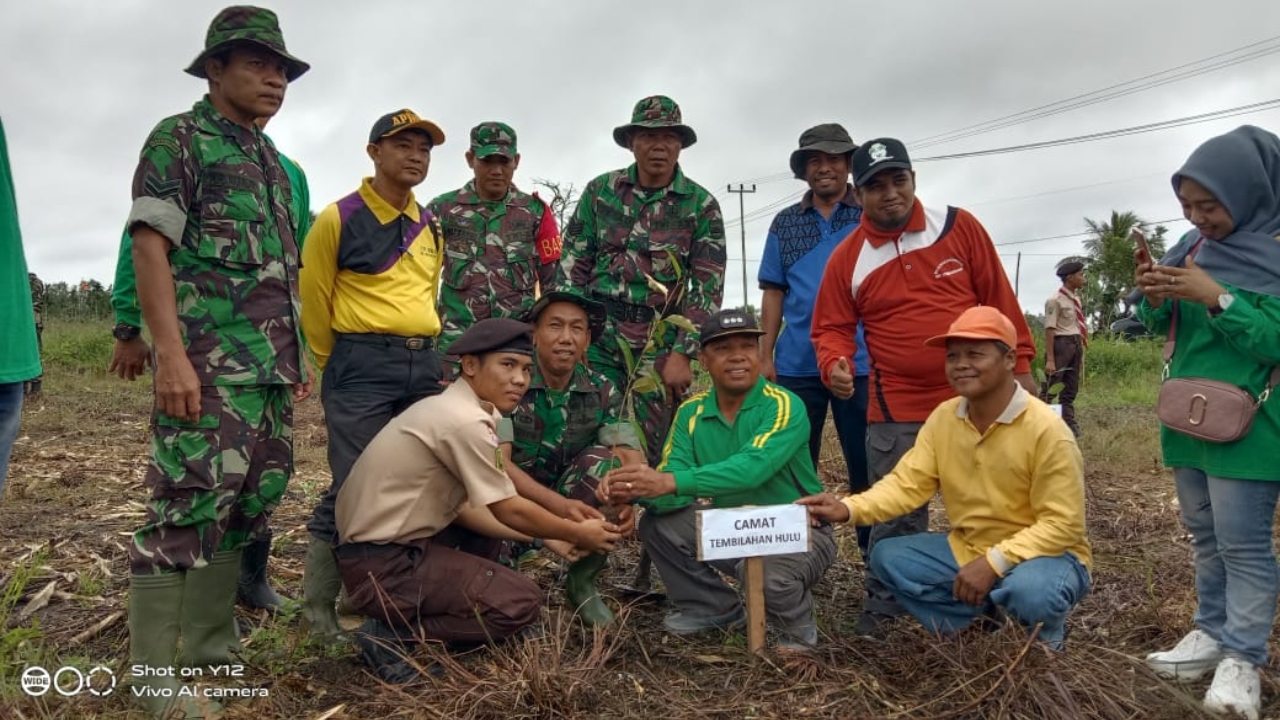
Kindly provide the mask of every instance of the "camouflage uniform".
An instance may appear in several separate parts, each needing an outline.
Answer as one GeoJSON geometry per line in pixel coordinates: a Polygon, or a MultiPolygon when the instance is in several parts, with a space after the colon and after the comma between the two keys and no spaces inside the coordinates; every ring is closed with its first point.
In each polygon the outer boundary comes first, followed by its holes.
{"type": "MultiPolygon", "coordinates": [[[[567,228],[557,287],[577,289],[604,303],[609,316],[603,333],[588,349],[589,365],[620,388],[628,388],[626,346],[634,361],[662,369],[666,355],[673,351],[693,357],[699,352],[695,333],[669,325],[655,340],[654,351],[643,353],[655,316],[681,314],[697,327],[719,309],[722,300],[726,258],[724,222],[718,202],[706,189],[685,177],[678,165],[670,185],[650,191],[639,186],[636,164],[601,175],[587,184],[567,228]],[[667,295],[650,285],[647,274],[667,289],[667,295]]],[[[656,466],[675,409],[660,382],[632,386],[632,400],[650,464],[656,466]]],[[[631,127],[665,127],[680,122],[680,111],[668,97],[654,97],[640,101],[631,127]]],[[[624,144],[617,130],[614,138],[624,144]]]]}
{"type": "MultiPolygon", "coordinates": [[[[37,351],[42,354],[43,313],[46,290],[45,285],[35,273],[28,273],[36,333],[37,345],[37,351]]],[[[26,394],[35,395],[41,392],[43,375],[42,374],[26,382],[26,394]]]]}
{"type": "MultiPolygon", "coordinates": [[[[474,181],[470,181],[460,189],[443,194],[430,201],[428,208],[440,221],[444,235],[446,254],[440,297],[441,333],[439,346],[447,348],[472,324],[491,317],[521,318],[533,306],[537,286],[547,290],[554,280],[561,253],[561,239],[553,214],[540,197],[522,192],[513,185],[503,200],[487,201],[477,194],[474,181]]],[[[514,157],[516,150],[516,133],[505,123],[486,122],[474,127],[471,133],[471,148],[477,158],[499,153],[514,157]]]]}
{"type": "Polygon", "coordinates": [[[205,97],[188,112],[163,120],[152,132],[143,149],[133,182],[134,204],[128,227],[146,224],[168,238],[180,329],[188,357],[201,383],[201,418],[193,424],[156,412],[152,421],[151,457],[145,481],[152,491],[144,525],[135,533],[130,553],[133,575],[201,568],[216,550],[234,550],[262,526],[283,495],[292,467],[292,385],[302,381],[302,343],[299,332],[298,253],[291,213],[291,188],[274,145],[260,131],[239,126],[220,115],[205,97]]]}
{"type": "Polygon", "coordinates": [[[534,372],[528,389],[508,421],[503,423],[502,441],[512,443],[512,461],[537,481],[565,496],[595,505],[594,490],[603,474],[613,467],[611,447],[620,445],[640,449],[639,439],[632,424],[619,421],[623,396],[608,379],[578,362],[567,390],[559,392],[548,389],[535,361],[534,372]]]}

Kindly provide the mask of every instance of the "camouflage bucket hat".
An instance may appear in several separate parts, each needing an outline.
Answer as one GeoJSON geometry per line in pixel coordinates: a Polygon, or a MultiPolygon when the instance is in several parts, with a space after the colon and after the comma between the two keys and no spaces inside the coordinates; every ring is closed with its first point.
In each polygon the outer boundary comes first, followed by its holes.
{"type": "Polygon", "coordinates": [[[287,52],[276,14],[268,9],[252,6],[234,6],[223,9],[214,19],[207,30],[205,48],[185,70],[188,74],[201,78],[207,78],[204,68],[205,59],[237,43],[251,43],[265,48],[277,54],[286,62],[286,79],[292,82],[309,70],[310,66],[287,52]]]}
{"type": "Polygon", "coordinates": [[[470,148],[476,158],[483,158],[499,154],[512,160],[518,152],[516,134],[513,128],[503,122],[489,121],[480,123],[471,130],[470,137],[470,148]]]}
{"type": "Polygon", "coordinates": [[[640,100],[634,107],[631,123],[614,128],[613,135],[616,143],[622,147],[630,149],[630,136],[636,129],[657,128],[669,128],[674,130],[680,135],[682,148],[687,148],[696,142],[697,138],[693,129],[683,124],[681,111],[678,105],[670,97],[655,95],[640,100]]]}
{"type": "Polygon", "coordinates": [[[849,160],[858,147],[843,126],[835,123],[825,123],[811,128],[803,132],[798,140],[799,148],[791,153],[789,164],[796,179],[804,180],[806,167],[810,153],[818,152],[834,155],[844,155],[849,160]]]}

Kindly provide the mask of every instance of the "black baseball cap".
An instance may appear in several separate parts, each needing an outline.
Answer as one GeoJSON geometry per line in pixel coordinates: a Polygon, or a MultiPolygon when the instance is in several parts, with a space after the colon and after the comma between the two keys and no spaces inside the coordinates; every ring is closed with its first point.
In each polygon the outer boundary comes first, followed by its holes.
{"type": "Polygon", "coordinates": [[[904,144],[895,138],[878,138],[866,142],[853,153],[852,168],[855,186],[862,186],[875,175],[884,170],[891,169],[899,169],[912,170],[912,165],[904,144]]]}
{"type": "Polygon", "coordinates": [[[372,127],[369,138],[369,144],[376,144],[381,140],[407,130],[417,130],[428,135],[433,148],[445,143],[445,136],[440,127],[433,122],[422,118],[413,111],[406,108],[389,113],[378,119],[372,127]]]}
{"type": "Polygon", "coordinates": [[[747,335],[760,336],[766,333],[760,329],[755,318],[750,314],[737,308],[722,310],[716,313],[703,323],[700,333],[699,342],[704,346],[709,342],[722,338],[735,335],[747,335]]]}

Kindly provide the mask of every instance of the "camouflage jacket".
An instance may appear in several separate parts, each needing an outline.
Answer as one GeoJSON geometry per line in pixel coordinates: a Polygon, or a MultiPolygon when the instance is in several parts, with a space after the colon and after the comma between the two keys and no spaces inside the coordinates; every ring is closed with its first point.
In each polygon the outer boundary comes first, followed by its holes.
{"type": "Polygon", "coordinates": [[[554,483],[569,469],[577,455],[592,445],[613,446],[621,444],[639,450],[640,444],[634,425],[620,420],[622,396],[608,380],[579,363],[576,367],[568,389],[559,393],[548,389],[535,363],[534,371],[529,387],[519,404],[511,414],[511,434],[501,439],[512,441],[512,460],[523,470],[541,481],[554,483]]]}
{"type": "Polygon", "coordinates": [[[502,201],[485,201],[475,191],[473,181],[463,187],[433,199],[427,207],[440,221],[444,236],[446,255],[440,293],[441,347],[446,348],[475,322],[492,317],[521,317],[534,305],[536,284],[548,289],[553,282],[560,255],[560,238],[554,219],[545,203],[535,195],[526,194],[513,186],[502,201]]]}
{"type": "Polygon", "coordinates": [[[186,351],[202,385],[292,384],[300,381],[301,353],[298,283],[299,255],[292,222],[290,184],[273,143],[259,131],[235,125],[216,111],[206,96],[188,112],[161,120],[146,141],[133,179],[133,204],[128,225],[146,224],[170,240],[169,260],[175,285],[179,325],[186,351]]]}
{"type": "Polygon", "coordinates": [[[44,282],[39,279],[34,273],[29,273],[29,281],[35,324],[39,327],[43,327],[43,314],[46,289],[44,282]]]}
{"type": "MultiPolygon", "coordinates": [[[[706,189],[686,178],[678,165],[672,183],[665,188],[647,192],[639,188],[635,164],[600,176],[588,183],[565,232],[565,244],[556,286],[577,288],[591,295],[686,316],[696,328],[721,307],[726,260],[724,222],[718,202],[706,189]],[[667,288],[671,301],[647,282],[646,273],[667,288]]],[[[650,332],[647,322],[615,321],[611,316],[609,323],[631,347],[642,348],[650,332]]],[[[664,343],[686,355],[695,356],[698,350],[696,335],[679,330],[664,343]]]]}

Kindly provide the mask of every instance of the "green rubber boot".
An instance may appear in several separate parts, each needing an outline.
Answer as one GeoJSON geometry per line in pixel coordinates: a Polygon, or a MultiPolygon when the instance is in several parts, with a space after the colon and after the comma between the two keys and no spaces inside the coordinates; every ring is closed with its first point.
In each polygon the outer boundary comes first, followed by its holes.
{"type": "Polygon", "coordinates": [[[574,609],[582,620],[589,625],[597,627],[604,627],[613,623],[614,615],[600,595],[597,588],[597,576],[608,564],[608,555],[592,553],[586,557],[571,564],[568,569],[565,587],[568,604],[574,609]]]}
{"type": "Polygon", "coordinates": [[[221,712],[221,706],[207,699],[188,696],[182,693],[185,686],[176,678],[176,658],[184,596],[185,573],[131,576],[129,600],[130,670],[131,683],[130,694],[154,717],[214,718],[221,712]]]}
{"type": "Polygon", "coordinates": [[[303,613],[309,624],[311,635],[327,642],[340,642],[347,639],[338,622],[335,606],[338,595],[342,588],[342,583],[333,549],[328,541],[312,537],[308,549],[303,581],[304,596],[303,603],[303,613]]]}
{"type": "Polygon", "coordinates": [[[241,550],[218,551],[206,567],[187,571],[186,588],[181,617],[181,631],[183,642],[181,661],[185,666],[200,666],[229,664],[233,662],[232,653],[239,653],[242,649],[237,630],[234,611],[242,555],[241,550]]]}

